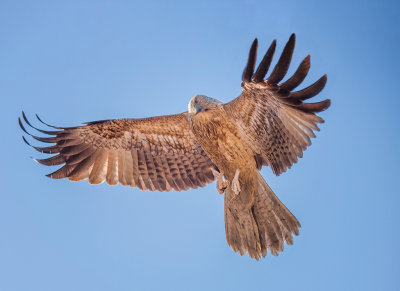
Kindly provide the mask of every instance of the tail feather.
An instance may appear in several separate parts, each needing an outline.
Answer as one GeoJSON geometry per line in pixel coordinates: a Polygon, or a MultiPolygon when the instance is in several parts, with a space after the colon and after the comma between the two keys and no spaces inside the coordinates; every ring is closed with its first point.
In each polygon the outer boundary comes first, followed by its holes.
{"type": "MultiPolygon", "coordinates": [[[[245,207],[229,187],[225,191],[225,226],[227,242],[235,251],[242,255],[247,252],[250,257],[257,259],[265,257],[268,248],[272,255],[277,255],[279,251],[283,251],[285,242],[289,244],[293,244],[292,234],[298,235],[300,224],[294,216],[277,197],[266,183],[261,174],[257,173],[257,188],[254,195],[254,202],[251,208],[245,207]]],[[[241,190],[246,192],[246,189],[241,190]]]]}

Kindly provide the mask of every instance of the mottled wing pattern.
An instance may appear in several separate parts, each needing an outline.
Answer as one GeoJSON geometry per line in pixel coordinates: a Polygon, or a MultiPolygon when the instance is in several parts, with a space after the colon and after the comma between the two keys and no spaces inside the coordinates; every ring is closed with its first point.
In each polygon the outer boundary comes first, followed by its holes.
{"type": "Polygon", "coordinates": [[[325,86],[327,79],[326,74],[316,82],[308,87],[299,91],[292,92],[305,78],[310,67],[310,55],[305,58],[291,78],[280,84],[279,83],[284,77],[289,67],[295,44],[295,35],[292,34],[283,51],[281,56],[268,79],[264,80],[272,60],[277,41],[273,41],[255,73],[254,73],[257,49],[257,38],[253,43],[249,55],[248,61],[242,76],[242,84],[243,92],[239,97],[224,105],[225,109],[233,116],[245,138],[256,153],[255,158],[260,169],[264,165],[269,165],[277,176],[297,162],[298,157],[302,157],[304,151],[311,143],[310,137],[315,137],[314,131],[319,131],[317,124],[325,121],[315,114],[330,107],[330,99],[314,103],[305,103],[304,101],[318,94],[325,86]]]}
{"type": "Polygon", "coordinates": [[[63,165],[61,168],[48,176],[55,179],[66,178],[72,181],[88,179],[90,184],[98,184],[105,181],[112,186],[118,183],[147,190],[169,191],[173,189],[178,191],[193,188],[202,187],[214,180],[211,168],[216,168],[197,142],[190,131],[186,113],[141,119],[124,119],[90,122],[83,126],[71,127],[53,127],[55,131],[42,130],[32,126],[23,112],[23,119],[30,126],[51,137],[37,137],[28,133],[19,118],[20,127],[38,141],[56,144],[48,147],[33,147],[40,152],[56,155],[46,159],[37,159],[36,161],[46,166],[63,165]]]}

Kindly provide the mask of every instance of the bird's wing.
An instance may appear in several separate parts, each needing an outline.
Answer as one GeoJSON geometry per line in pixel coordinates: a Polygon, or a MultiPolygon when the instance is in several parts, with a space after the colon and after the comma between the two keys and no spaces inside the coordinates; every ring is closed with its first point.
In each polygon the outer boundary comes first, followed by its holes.
{"type": "MultiPolygon", "coordinates": [[[[97,184],[107,181],[111,186],[118,183],[147,190],[169,191],[173,189],[178,191],[193,188],[202,187],[214,180],[211,168],[216,168],[195,139],[190,130],[186,112],[180,114],[140,119],[129,119],[107,120],[86,123],[84,126],[70,127],[53,127],[56,131],[47,131],[34,128],[51,137],[37,137],[29,134],[34,138],[42,142],[56,144],[51,146],[42,148],[34,147],[39,152],[58,155],[36,161],[44,165],[63,165],[61,168],[48,176],[55,179],[64,178],[74,181],[88,179],[90,184],[97,184]]],[[[23,112],[23,118],[28,125],[32,126],[23,112]]],[[[22,123],[19,118],[20,127],[27,133],[22,123]]]]}
{"type": "Polygon", "coordinates": [[[292,77],[282,83],[279,82],[284,78],[290,64],[295,43],[295,35],[292,34],[283,51],[277,64],[268,78],[264,80],[271,62],[277,42],[274,40],[254,73],[257,49],[257,39],[253,42],[249,55],[248,62],[244,70],[242,77],[243,92],[239,97],[224,105],[225,110],[230,114],[238,125],[243,136],[253,148],[259,169],[264,165],[269,165],[277,176],[298,161],[298,157],[302,157],[304,151],[311,143],[310,138],[315,136],[314,132],[319,130],[317,124],[325,121],[315,114],[330,107],[330,99],[314,103],[305,103],[304,101],[318,94],[324,87],[327,80],[326,75],[322,76],[317,82],[301,90],[292,92],[305,78],[310,67],[310,55],[304,59],[292,77]]]}

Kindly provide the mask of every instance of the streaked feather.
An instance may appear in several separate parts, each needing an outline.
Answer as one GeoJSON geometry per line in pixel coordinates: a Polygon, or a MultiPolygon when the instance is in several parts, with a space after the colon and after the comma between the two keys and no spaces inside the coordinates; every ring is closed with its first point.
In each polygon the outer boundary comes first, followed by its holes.
{"type": "Polygon", "coordinates": [[[79,163],[76,166],[68,177],[69,180],[74,181],[78,181],[83,180],[88,178],[91,170],[94,164],[94,163],[100,154],[101,150],[95,150],[95,152],[91,155],[90,155],[85,159],[79,163]]]}
{"type": "Polygon", "coordinates": [[[99,150],[99,154],[97,159],[94,162],[93,168],[91,170],[89,176],[89,183],[92,184],[99,184],[104,182],[106,178],[107,169],[108,165],[107,160],[108,162],[108,152],[105,150],[99,150]]]}
{"type": "Polygon", "coordinates": [[[111,150],[109,151],[108,152],[108,162],[107,169],[106,180],[109,185],[116,185],[118,182],[118,162],[117,151],[115,150],[111,150]]]}

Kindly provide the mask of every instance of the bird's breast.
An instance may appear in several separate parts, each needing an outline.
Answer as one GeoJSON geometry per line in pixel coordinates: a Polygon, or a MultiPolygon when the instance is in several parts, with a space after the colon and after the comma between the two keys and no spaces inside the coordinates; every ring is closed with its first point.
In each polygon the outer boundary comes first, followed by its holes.
{"type": "Polygon", "coordinates": [[[256,167],[254,158],[254,154],[244,139],[240,135],[236,123],[231,121],[231,120],[222,114],[212,118],[205,118],[203,117],[192,120],[191,128],[197,140],[214,164],[226,173],[233,172],[238,168],[243,170],[256,167]]]}

